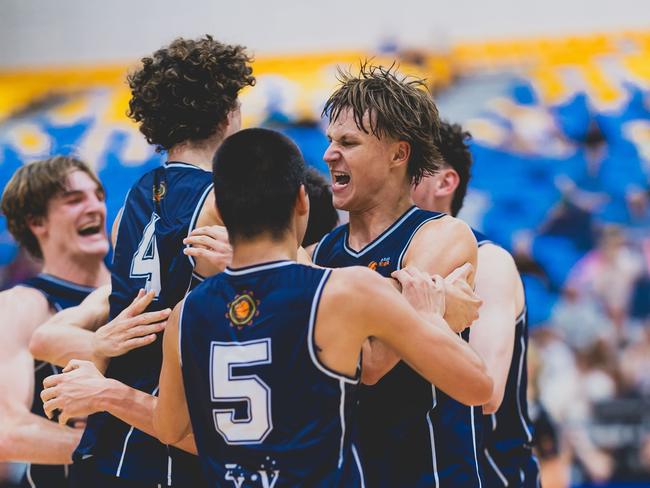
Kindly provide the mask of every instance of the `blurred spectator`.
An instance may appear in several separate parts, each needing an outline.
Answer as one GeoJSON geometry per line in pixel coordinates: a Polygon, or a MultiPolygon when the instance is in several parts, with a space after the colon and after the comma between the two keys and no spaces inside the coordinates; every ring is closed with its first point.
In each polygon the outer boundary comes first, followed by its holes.
{"type": "Polygon", "coordinates": [[[624,328],[629,315],[629,308],[635,284],[643,272],[643,261],[640,255],[628,246],[622,231],[618,226],[607,226],[603,228],[597,248],[587,253],[575,266],[571,272],[566,284],[566,289],[578,296],[578,300],[582,303],[594,302],[600,305],[607,316],[615,326],[618,340],[624,339],[624,328]]]}

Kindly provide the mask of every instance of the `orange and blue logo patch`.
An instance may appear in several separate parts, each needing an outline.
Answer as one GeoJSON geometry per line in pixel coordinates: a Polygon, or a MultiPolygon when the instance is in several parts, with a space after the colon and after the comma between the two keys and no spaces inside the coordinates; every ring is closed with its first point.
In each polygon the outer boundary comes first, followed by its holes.
{"type": "Polygon", "coordinates": [[[390,257],[385,257],[381,259],[380,258],[379,262],[375,261],[371,261],[368,265],[368,266],[371,270],[375,270],[379,267],[386,267],[390,265],[390,257]]]}
{"type": "Polygon", "coordinates": [[[383,257],[379,262],[379,267],[386,267],[390,265],[390,257],[383,257]]]}
{"type": "Polygon", "coordinates": [[[259,316],[259,312],[258,307],[260,302],[254,298],[254,295],[252,291],[244,291],[243,293],[236,295],[234,299],[228,304],[228,311],[225,316],[230,320],[231,326],[241,330],[246,326],[251,326],[255,317],[259,316]]]}
{"type": "Polygon", "coordinates": [[[166,194],[166,186],[165,182],[160,182],[159,184],[154,186],[152,191],[153,199],[155,202],[159,202],[163,199],[166,194]]]}

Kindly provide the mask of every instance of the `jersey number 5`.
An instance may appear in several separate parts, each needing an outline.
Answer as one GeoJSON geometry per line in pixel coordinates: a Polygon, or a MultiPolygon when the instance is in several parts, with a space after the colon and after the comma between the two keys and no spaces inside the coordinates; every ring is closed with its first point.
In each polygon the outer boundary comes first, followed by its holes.
{"type": "Polygon", "coordinates": [[[149,222],[144,228],[142,238],[132,259],[130,274],[130,278],[146,278],[145,288],[147,291],[154,290],[156,299],[161,291],[161,279],[160,260],[157,245],[155,231],[155,224],[161,218],[155,213],[153,213],[149,222]]]}
{"type": "Polygon", "coordinates": [[[271,407],[271,388],[256,375],[235,374],[234,369],[271,363],[271,338],[259,340],[237,343],[215,341],[211,343],[210,369],[211,381],[211,400],[223,406],[213,409],[215,428],[227,443],[232,445],[245,444],[259,444],[272,432],[271,407]]]}

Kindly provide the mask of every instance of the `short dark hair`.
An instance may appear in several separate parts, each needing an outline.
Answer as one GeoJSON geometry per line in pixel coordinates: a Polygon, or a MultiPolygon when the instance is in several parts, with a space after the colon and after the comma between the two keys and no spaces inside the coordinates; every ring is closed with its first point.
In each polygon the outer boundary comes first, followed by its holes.
{"type": "Polygon", "coordinates": [[[87,174],[98,186],[102,194],[104,190],[100,181],[93,171],[83,162],[73,157],[65,156],[55,156],[48,159],[34,162],[21,167],[15,172],[5,188],[2,197],[1,205],[2,213],[6,216],[9,231],[19,244],[23,246],[31,255],[38,259],[42,259],[43,255],[37,239],[30,229],[29,224],[33,221],[46,218],[50,200],[65,191],[68,176],[74,171],[81,171],[87,174]]]}
{"type": "Polygon", "coordinates": [[[266,129],[256,128],[239,131],[227,138],[216,152],[213,162],[213,176],[216,205],[228,231],[232,243],[241,238],[248,239],[268,232],[273,238],[280,238],[288,228],[300,186],[305,182],[305,168],[304,161],[299,149],[289,138],[278,132],[266,129]]]}
{"type": "Polygon", "coordinates": [[[437,108],[426,88],[425,80],[397,75],[394,65],[387,68],[373,65],[363,62],[360,67],[360,73],[356,75],[340,70],[338,78],[341,85],[328,99],[321,115],[330,117],[330,121],[335,121],[343,110],[352,109],[356,126],[365,133],[370,133],[379,138],[385,136],[408,142],[412,148],[407,170],[412,184],[417,184],[424,176],[434,174],[439,168],[441,158],[433,139],[438,135],[440,121],[437,108]],[[369,114],[369,128],[364,127],[363,116],[369,114]]]}
{"type": "Polygon", "coordinates": [[[338,224],[338,213],[333,205],[331,187],[329,182],[314,168],[308,168],[306,172],[305,185],[310,204],[310,210],[307,228],[302,244],[305,247],[320,241],[322,237],[331,231],[338,224]]]}
{"type": "Polygon", "coordinates": [[[150,144],[155,144],[158,151],[167,150],[180,142],[204,140],[215,134],[219,127],[227,118],[229,112],[235,109],[240,89],[255,83],[250,64],[252,60],[242,46],[222,44],[208,35],[196,40],[178,38],[169,45],[154,52],[152,56],[142,58],[140,68],[126,77],[132,93],[129,103],[128,116],[140,125],[140,130],[150,144]]]}
{"type": "Polygon", "coordinates": [[[463,129],[459,124],[453,124],[446,121],[441,121],[439,136],[436,142],[445,164],[455,170],[459,177],[459,184],[454,193],[451,204],[451,210],[452,216],[456,216],[462,208],[471,174],[472,157],[467,141],[471,139],[471,134],[463,129]]]}

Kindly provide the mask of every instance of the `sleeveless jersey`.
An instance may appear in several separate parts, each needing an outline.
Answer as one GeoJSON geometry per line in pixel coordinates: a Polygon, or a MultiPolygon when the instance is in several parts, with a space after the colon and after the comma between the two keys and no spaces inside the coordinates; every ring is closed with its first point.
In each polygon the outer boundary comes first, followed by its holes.
{"type": "MultiPolygon", "coordinates": [[[[194,260],[183,254],[183,240],[193,229],[203,204],[212,187],[211,173],[189,164],[170,162],[145,174],[130,190],[125,202],[119,226],[112,268],[112,292],[110,298],[110,317],[114,318],[131,303],[140,288],[157,291],[156,298],[147,311],[153,311],[174,307],[200,277],[193,273],[194,260]]],[[[94,455],[96,468],[106,474],[134,481],[166,485],[197,486],[196,476],[201,471],[196,457],[166,445],[105,412],[90,415],[84,435],[75,455],[78,460],[94,455]]],[[[162,360],[162,333],[157,340],[150,345],[135,349],[122,356],[111,358],[106,375],[132,387],[156,395],[162,360]]]]}
{"type": "MultiPolygon", "coordinates": [[[[51,308],[57,312],[80,304],[95,288],[80,285],[46,274],[42,273],[25,281],[19,285],[36,289],[46,297],[51,308]]],[[[21,487],[38,488],[44,487],[51,488],[68,487],[68,465],[47,465],[29,464],[21,482],[21,487]]],[[[43,387],[43,380],[50,375],[62,373],[62,369],[57,366],[47,362],[34,360],[34,373],[35,377],[33,402],[31,408],[31,412],[47,419],[43,409],[43,403],[40,397],[43,387]]]]}
{"type": "MultiPolygon", "coordinates": [[[[496,413],[483,416],[484,428],[483,448],[481,453],[486,483],[489,487],[525,487],[535,488],[539,487],[539,467],[532,453],[532,423],[528,414],[527,391],[527,367],[526,354],[528,342],[527,315],[526,306],[516,320],[513,354],[509,370],[502,404],[496,413]]],[[[473,230],[479,246],[493,242],[480,232],[473,230]]]]}
{"type": "Polygon", "coordinates": [[[363,484],[357,453],[351,442],[350,423],[358,377],[351,378],[329,369],[317,359],[314,330],[319,301],[331,271],[301,265],[288,261],[277,261],[244,268],[230,269],[205,281],[187,296],[180,319],[180,348],[184,386],[194,434],[206,478],[213,487],[279,488],[288,487],[357,487],[363,484]]]}
{"type": "MultiPolygon", "coordinates": [[[[361,385],[358,417],[357,422],[361,458],[369,487],[481,487],[480,471],[477,459],[477,431],[480,427],[480,412],[457,402],[433,386],[403,362],[399,363],[374,386],[361,385]]],[[[321,240],[314,252],[314,262],[318,265],[337,268],[355,265],[368,266],[386,277],[403,265],[402,260],[415,233],[426,223],[445,215],[413,207],[372,242],[359,251],[352,250],[348,245],[348,225],[338,227],[321,240]]]]}

